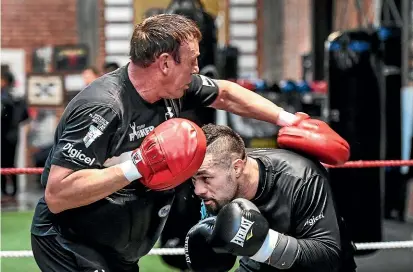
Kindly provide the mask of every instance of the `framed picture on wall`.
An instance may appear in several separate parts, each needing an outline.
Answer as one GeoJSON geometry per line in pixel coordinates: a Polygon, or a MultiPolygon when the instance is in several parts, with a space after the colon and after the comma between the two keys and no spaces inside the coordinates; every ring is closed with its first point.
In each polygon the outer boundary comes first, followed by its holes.
{"type": "Polygon", "coordinates": [[[68,73],[69,72],[80,72],[87,68],[88,64],[89,54],[89,49],[87,45],[81,44],[76,44],[74,45],[60,45],[54,47],[53,58],[53,64],[54,72],[68,73]]]}
{"type": "Polygon", "coordinates": [[[27,79],[27,102],[29,106],[59,106],[63,105],[65,96],[65,91],[64,86],[63,79],[62,75],[58,74],[30,74],[27,79]]]}

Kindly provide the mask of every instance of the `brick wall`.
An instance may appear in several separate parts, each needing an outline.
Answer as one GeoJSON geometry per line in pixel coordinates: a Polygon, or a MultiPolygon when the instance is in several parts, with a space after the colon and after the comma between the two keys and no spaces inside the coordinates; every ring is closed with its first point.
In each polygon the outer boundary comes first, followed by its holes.
{"type": "MultiPolygon", "coordinates": [[[[73,44],[77,44],[79,40],[78,35],[77,14],[76,10],[77,4],[77,0],[1,0],[1,48],[24,49],[26,54],[25,59],[25,68],[27,73],[31,73],[32,61],[32,53],[35,48],[47,46],[51,46],[73,44]]],[[[99,52],[97,55],[96,62],[91,64],[101,69],[105,60],[105,33],[104,6],[105,0],[98,0],[99,24],[99,52]]],[[[19,143],[18,160],[17,166],[22,167],[28,167],[33,166],[32,155],[35,149],[27,144],[27,134],[30,127],[24,126],[19,143]]],[[[64,109],[60,106],[57,110],[57,120],[64,109]]],[[[26,177],[23,176],[18,179],[24,181],[26,177]]],[[[28,178],[34,178],[33,175],[28,178]]]]}
{"type": "Polygon", "coordinates": [[[283,40],[284,38],[283,47],[283,79],[292,79],[297,80],[302,77],[301,59],[301,55],[307,53],[311,50],[311,0],[284,0],[284,25],[283,40]]]}
{"type": "MultiPolygon", "coordinates": [[[[76,44],[78,41],[76,15],[76,0],[18,0],[2,0],[1,3],[2,14],[1,19],[1,48],[23,48],[26,52],[26,72],[31,72],[31,64],[32,52],[34,48],[52,45],[76,44]]],[[[100,48],[96,66],[102,67],[104,59],[104,5],[104,0],[99,0],[99,14],[101,15],[99,21],[100,25],[99,29],[100,35],[99,44],[100,48]]]]}
{"type": "Polygon", "coordinates": [[[358,10],[355,4],[355,1],[343,0],[334,0],[334,11],[335,13],[333,25],[333,29],[338,31],[341,30],[352,29],[357,28],[363,24],[365,19],[369,22],[373,22],[374,17],[376,12],[375,5],[373,0],[369,0],[359,1],[362,3],[361,10],[358,10]]]}
{"type": "Polygon", "coordinates": [[[98,53],[95,65],[99,70],[101,70],[105,62],[106,51],[105,50],[105,44],[106,40],[105,33],[105,25],[106,23],[104,14],[105,12],[105,0],[98,0],[99,18],[99,53],[98,53]]]}
{"type": "MultiPolygon", "coordinates": [[[[274,53],[282,52],[282,67],[276,67],[272,69],[282,69],[282,78],[297,80],[302,77],[301,56],[311,51],[311,39],[312,31],[311,27],[312,21],[311,6],[312,0],[276,0],[283,1],[282,7],[283,17],[282,25],[283,25],[281,50],[275,49],[274,53]]],[[[360,12],[355,5],[355,1],[343,0],[333,0],[334,17],[333,26],[333,30],[342,30],[356,28],[363,24],[365,20],[372,23],[375,15],[376,7],[373,0],[369,0],[361,1],[362,7],[360,12]]],[[[263,53],[261,50],[261,58],[265,63],[266,59],[263,57],[263,53]]],[[[267,29],[267,31],[273,31],[273,29],[267,29]]],[[[274,44],[275,48],[279,45],[274,44]]],[[[262,25],[258,27],[264,27],[262,25]]]]}

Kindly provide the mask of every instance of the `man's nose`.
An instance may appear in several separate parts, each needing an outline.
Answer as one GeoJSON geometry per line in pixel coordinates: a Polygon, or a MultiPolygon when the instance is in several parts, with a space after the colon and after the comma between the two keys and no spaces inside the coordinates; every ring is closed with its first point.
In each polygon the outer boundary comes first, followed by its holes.
{"type": "Polygon", "coordinates": [[[206,195],[207,191],[207,189],[205,185],[200,182],[194,182],[194,187],[195,187],[194,191],[196,195],[201,197],[205,195],[206,195]]]}
{"type": "Polygon", "coordinates": [[[199,69],[198,65],[196,65],[193,70],[194,75],[195,74],[198,74],[199,73],[199,69]]]}

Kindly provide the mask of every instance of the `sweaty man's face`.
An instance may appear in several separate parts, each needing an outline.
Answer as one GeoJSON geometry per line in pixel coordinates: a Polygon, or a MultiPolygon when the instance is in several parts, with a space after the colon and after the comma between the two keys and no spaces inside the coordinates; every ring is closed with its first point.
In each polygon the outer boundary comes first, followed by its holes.
{"type": "Polygon", "coordinates": [[[236,181],[234,169],[232,166],[228,168],[222,164],[217,164],[212,155],[207,153],[202,165],[195,176],[192,179],[195,189],[195,194],[199,197],[204,200],[205,205],[209,213],[213,214],[217,214],[221,208],[236,198],[236,195],[238,191],[238,185],[236,181]]]}
{"type": "Polygon", "coordinates": [[[183,96],[186,89],[188,89],[189,85],[191,81],[191,75],[194,74],[199,73],[198,63],[197,59],[199,55],[199,45],[197,40],[193,39],[187,42],[182,44],[180,48],[180,63],[173,62],[173,70],[169,76],[171,81],[170,88],[168,88],[167,93],[163,97],[171,99],[175,98],[179,98],[183,96]]]}

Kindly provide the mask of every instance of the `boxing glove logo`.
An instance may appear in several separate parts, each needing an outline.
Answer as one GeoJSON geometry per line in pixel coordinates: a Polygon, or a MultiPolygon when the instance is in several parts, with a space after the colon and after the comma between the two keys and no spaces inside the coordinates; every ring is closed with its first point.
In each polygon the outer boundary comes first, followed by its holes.
{"type": "Polygon", "coordinates": [[[253,221],[251,221],[243,217],[241,217],[241,223],[239,228],[236,234],[231,240],[230,242],[234,243],[242,247],[244,246],[245,241],[249,240],[253,235],[252,231],[252,227],[255,222],[253,221]]]}
{"type": "Polygon", "coordinates": [[[185,239],[184,249],[186,262],[189,263],[191,263],[191,260],[189,254],[189,248],[188,244],[189,240],[189,236],[187,235],[185,239]]]}
{"type": "Polygon", "coordinates": [[[141,160],[142,162],[142,154],[140,149],[138,150],[134,153],[133,153],[131,157],[132,161],[135,165],[139,163],[141,160]]]}

